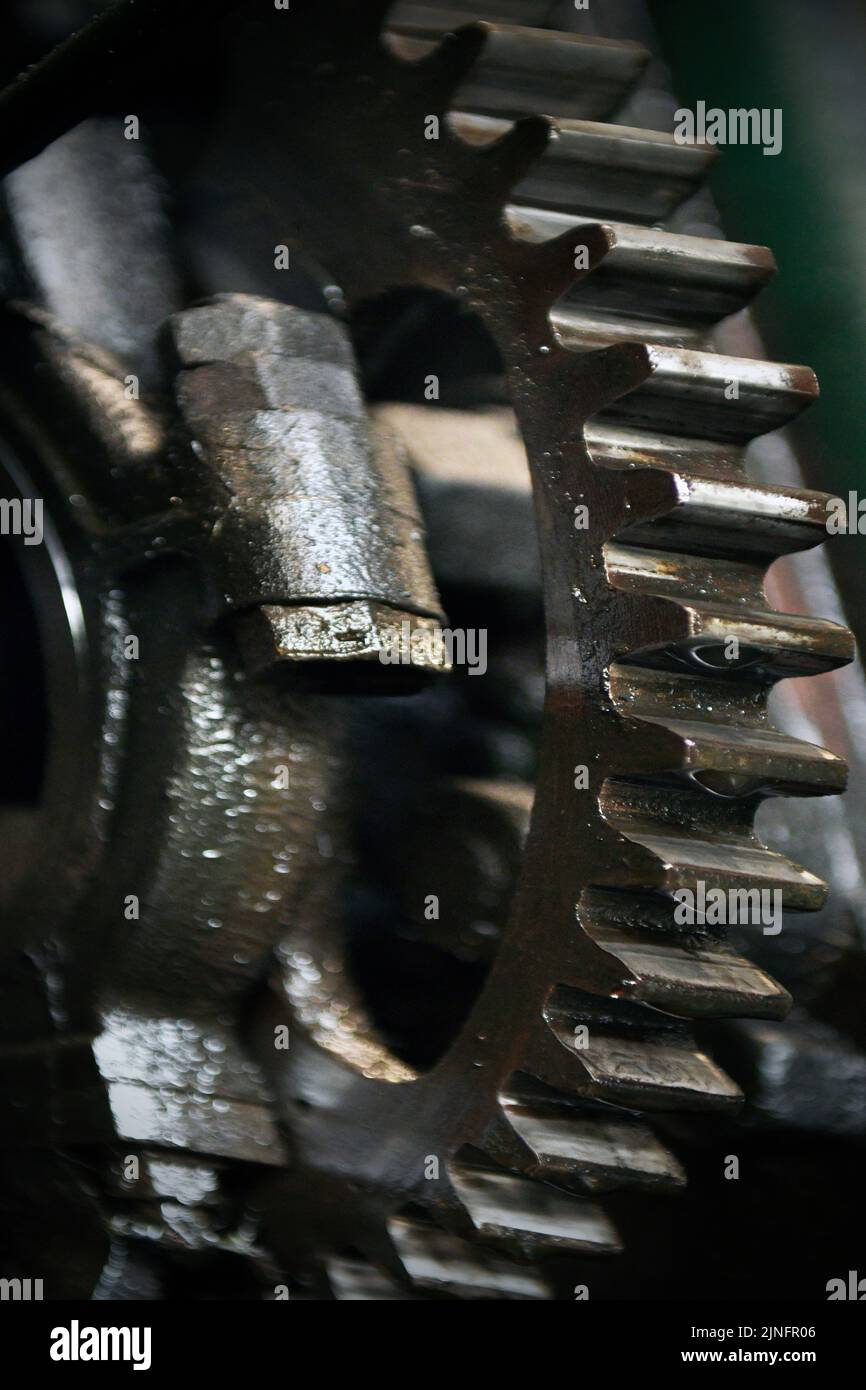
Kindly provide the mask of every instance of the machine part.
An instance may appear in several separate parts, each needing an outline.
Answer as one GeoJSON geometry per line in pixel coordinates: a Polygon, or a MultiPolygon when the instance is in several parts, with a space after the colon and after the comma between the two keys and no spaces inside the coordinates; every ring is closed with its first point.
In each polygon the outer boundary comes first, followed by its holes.
{"type": "Polygon", "coordinates": [[[371,438],[346,332],[335,321],[288,306],[236,296],[178,314],[171,322],[172,348],[179,368],[175,388],[187,431],[220,494],[212,538],[217,571],[214,581],[237,620],[238,639],[254,671],[261,672],[278,663],[372,663],[381,670],[383,682],[424,669],[447,670],[447,655],[437,633],[444,621],[423,550],[421,525],[405,461],[387,435],[371,438]],[[381,657],[400,642],[406,625],[405,662],[390,666],[381,657]]]}
{"type": "MultiPolygon", "coordinates": [[[[453,94],[480,91],[479,55],[496,27],[471,27],[408,66],[379,40],[384,3],[302,14],[288,39],[272,9],[237,47],[277,98],[265,114],[246,109],[239,144],[282,150],[263,167],[293,197],[296,240],[328,267],[350,307],[401,284],[449,291],[481,315],[500,349],[535,489],[545,588],[548,674],[540,771],[510,922],[479,997],[455,1040],[429,1070],[418,1071],[382,1044],[353,991],[332,895],[340,818],[336,700],[310,705],[249,677],[225,609],[251,609],[286,655],[284,615],[360,601],[406,611],[399,569],[341,590],[270,580],[258,553],[263,523],[279,560],[295,537],[251,501],[284,441],[256,456],[256,431],[311,398],[270,394],[283,364],[258,356],[265,323],[296,356],[304,322],[287,309],[231,300],[175,319],[182,417],[156,412],[172,448],[171,477],[145,483],[162,500],[127,534],[82,488],[79,517],[58,485],[57,440],[13,399],[3,409],[9,471],[49,498],[61,532],[42,586],[79,599],[62,653],[92,703],[74,714],[87,736],[52,752],[35,865],[62,841],[55,881],[34,888],[32,867],[12,894],[5,1047],[13,1111],[6,1143],[90,1153],[140,1144],[145,1161],[129,1214],[116,1202],[116,1172],[88,1209],[97,1250],[103,1212],[114,1237],[98,1290],[148,1282],[117,1250],[152,1246],[241,1257],[267,1282],[286,1269],[315,1296],[400,1297],[410,1288],[448,1296],[545,1297],[543,1277],[485,1251],[490,1244],[531,1260],[547,1251],[613,1252],[619,1238],[592,1194],[620,1185],[664,1191],[682,1184],[681,1168],[633,1111],[730,1111],[738,1089],[694,1041],[692,1019],[782,1016],[786,992],[712,933],[676,927],[671,893],[694,884],[779,888],[790,908],[820,905],[821,881],[756,840],[751,817],[763,796],[839,791],[840,760],[768,728],[764,702],[775,679],[836,668],[851,652],[840,626],[771,612],[761,586],[769,560],[822,539],[824,498],[747,480],[743,446],[795,415],[816,392],[809,371],[714,354],[693,332],[746,301],[768,268],[766,254],[585,220],[601,215],[643,224],[668,215],[703,175],[708,155],[651,133],[561,118],[504,123],[470,109],[447,121],[453,94]],[[212,488],[230,473],[237,502],[213,580],[212,488]],[[199,366],[184,333],[203,314],[219,327],[199,366]],[[118,941],[121,904],[141,881],[142,924],[118,941]],[[157,658],[130,675],[121,646],[130,634],[157,658]],[[245,1167],[234,1204],[220,1186],[225,1158],[245,1167]],[[17,1092],[22,1045],[43,1107],[17,1092]],[[705,286],[682,324],[682,285],[705,286]],[[161,532],[178,496],[181,522],[167,543],[161,532]],[[89,763],[68,794],[72,751],[89,763]],[[248,315],[257,325],[253,350],[237,334],[248,315]],[[230,380],[236,413],[208,382],[230,380]],[[202,1156],[202,1164],[172,1163],[172,1148],[202,1156]],[[255,994],[276,953],[267,1001],[255,994]],[[205,479],[187,447],[204,442],[205,479]],[[347,234],[346,204],[367,213],[347,234]],[[288,1054],[273,1045],[283,1027],[293,1031],[288,1054]],[[73,930],[82,918],[92,924],[84,946],[73,930]],[[297,763],[287,788],[273,773],[297,763]],[[568,225],[548,236],[556,212],[568,225]]],[[[31,313],[20,317],[28,353],[8,370],[28,401],[39,393],[33,360],[42,337],[65,335],[31,313]]],[[[501,34],[498,53],[526,44],[520,71],[541,76],[550,51],[586,60],[585,45],[501,34]]],[[[607,64],[607,101],[614,107],[637,69],[607,64]]],[[[435,618],[438,606],[422,582],[417,616],[435,618]]],[[[62,1207],[66,1168],[51,1189],[62,1207]]]]}
{"type": "MultiPolygon", "coordinates": [[[[564,120],[547,157],[548,125],[523,122],[488,147],[480,139],[500,132],[495,120],[461,114],[451,136],[445,111],[478,57],[479,31],[460,34],[414,67],[400,69],[347,12],[352,54],[307,84],[297,69],[282,127],[303,101],[309,140],[292,142],[289,162],[300,244],[313,246],[353,304],[403,282],[459,293],[488,323],[506,363],[518,422],[534,474],[544,564],[548,629],[548,700],[533,817],[510,924],[481,996],[457,1041],[431,1072],[388,1089],[378,1062],[355,1080],[322,1056],[330,1047],[321,1021],[272,1081],[284,1107],[304,1102],[295,1131],[297,1178],[274,1178],[269,1241],[295,1252],[343,1242],[394,1268],[394,1249],[382,1239],[396,1191],[458,1235],[476,1233],[526,1251],[552,1244],[607,1250],[614,1238],[590,1205],[549,1196],[532,1181],[560,1151],[560,1181],[581,1180],[580,1140],[564,1144],[559,1126],[593,1127],[580,1102],[601,1101],[631,1109],[728,1108],[737,1090],[692,1042],[685,1020],[741,1013],[777,1018],[786,1008],[786,993],[710,936],[676,930],[669,894],[699,879],[724,888],[757,884],[780,889],[791,908],[819,906],[824,890],[813,876],[759,844],[749,828],[757,800],[769,794],[841,789],[839,760],[769,731],[763,709],[768,688],[780,675],[833,668],[850,657],[850,640],[838,627],[770,613],[760,583],[771,558],[821,540],[826,507],[821,496],[746,483],[742,446],[795,415],[815,393],[809,371],[715,355],[679,324],[679,280],[708,285],[696,320],[705,324],[745,303],[768,272],[767,254],[649,233],[582,224],[552,240],[518,241],[500,223],[502,204],[516,187],[523,216],[534,196],[569,213],[649,220],[671,211],[706,166],[707,155],[644,132],[600,131],[564,120]],[[589,301],[592,326],[559,299],[574,282],[577,249],[610,274],[589,301]],[[335,195],[366,199],[366,252],[344,245],[335,195]],[[511,1123],[504,1098],[518,1096],[528,1074],[549,1088],[525,1103],[534,1116],[534,1149],[511,1123]],[[419,1172],[426,1154],[445,1158],[448,1179],[436,1193],[419,1172]],[[333,153],[344,129],[358,132],[351,163],[335,172],[333,153]],[[377,110],[356,109],[360,72],[383,96],[377,110]],[[591,777],[585,801],[575,792],[573,769],[582,752],[591,777]],[[312,1186],[318,1201],[306,1231],[294,1215],[312,1186]],[[425,141],[423,116],[433,112],[442,123],[439,141],[425,141]],[[575,506],[588,506],[589,533],[575,536],[575,506]],[[720,649],[734,634],[740,658],[725,666],[720,649]],[[628,305],[613,292],[620,275],[632,281],[628,305]],[[575,1052],[574,1038],[584,1026],[591,1041],[575,1052]]],[[[621,1138],[620,1170],[627,1180],[645,1170],[628,1130],[621,1138]]]]}

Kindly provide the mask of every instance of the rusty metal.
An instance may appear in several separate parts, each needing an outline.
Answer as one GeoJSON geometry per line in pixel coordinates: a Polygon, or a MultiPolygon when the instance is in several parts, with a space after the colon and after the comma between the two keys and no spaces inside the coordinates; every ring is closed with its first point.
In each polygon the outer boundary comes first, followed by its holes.
{"type": "Polygon", "coordinates": [[[384,1042],[350,968],[338,896],[350,866],[342,753],[353,706],[336,694],[307,695],[272,680],[276,669],[352,664],[362,686],[385,625],[441,621],[405,476],[405,450],[436,497],[440,445],[400,407],[377,412],[404,440],[385,457],[365,429],[343,330],[333,321],[250,295],[184,310],[171,321],[171,367],[146,400],[119,405],[128,360],[84,343],[51,298],[7,312],[2,432],[7,473],[58,518],[49,553],[29,560],[49,655],[48,703],[67,703],[67,731],[49,744],[40,811],[25,816],[7,906],[3,986],[4,1145],[53,1155],[46,1220],[69,1208],[70,1162],[89,1164],[80,1260],[56,1285],[118,1298],[161,1287],[153,1251],[182,1259],[217,1250],[246,1267],[261,1297],[286,1280],[306,1297],[547,1297],[546,1253],[612,1254],[621,1242],[597,1195],[618,1187],[669,1192],[684,1182],[679,1161],[635,1112],[731,1113],[739,1089],[694,1037],[695,1020],[784,1016],[787,991],[713,932],[674,923],[672,892],[696,884],[780,888],[787,908],[818,907],[822,881],[756,838],[752,818],[763,797],[838,792],[845,777],[839,758],[769,727],[765,699],[778,678],[832,670],[850,658],[850,637],[838,624],[774,613],[763,595],[767,563],[823,539],[823,496],[748,480],[742,456],[748,441],[791,420],[816,394],[809,369],[717,354],[706,336],[719,319],[745,305],[772,269],[766,251],[683,237],[643,225],[668,216],[705,173],[709,155],[652,132],[592,124],[552,87],[545,119],[502,121],[502,63],[518,62],[525,99],[535,99],[550,58],[579,75],[597,52],[604,76],[589,92],[593,117],[617,106],[640,70],[640,54],[487,26],[468,28],[407,65],[406,33],[434,33],[435,7],[405,6],[395,50],[380,38],[386,5],[341,4],[286,24],[270,7],[236,34],[238,71],[255,64],[268,109],[232,102],[196,177],[217,187],[235,149],[261,151],[257,224],[326,271],[349,311],[397,285],[449,292],[481,317],[501,353],[514,412],[480,426],[508,436],[507,491],[523,500],[522,449],[531,469],[545,597],[547,669],[540,765],[528,833],[526,788],[462,787],[453,822],[468,814],[496,913],[521,857],[507,928],[482,950],[458,912],[456,942],[490,969],[457,1033],[428,1069],[414,1065],[384,1042]],[[326,454],[340,428],[353,474],[340,474],[326,454]],[[119,403],[88,457],[99,401],[119,403]],[[132,1151],[143,1170],[130,1184],[122,1167],[132,1151]],[[145,660],[128,661],[122,644],[133,635],[145,660]],[[141,916],[123,918],[130,893],[141,916]]]}
{"type": "MultiPolygon", "coordinates": [[[[295,1131],[297,1177],[275,1180],[269,1224],[273,1244],[309,1254],[347,1243],[395,1269],[394,1205],[414,1203],[462,1237],[475,1233],[525,1251],[553,1244],[604,1251],[616,1237],[585,1197],[568,1202],[531,1182],[554,1158],[580,1189],[594,1124],[572,1108],[580,1098],[642,1108],[727,1108],[738,1091],[692,1042],[685,1019],[741,1013],[776,1016],[786,1009],[785,991],[713,940],[686,940],[673,929],[668,893],[701,877],[718,885],[757,882],[780,887],[791,906],[817,906],[824,890],[809,874],[761,846],[748,827],[758,798],[773,791],[839,790],[838,760],[769,732],[761,709],[769,684],[783,673],[835,667],[851,652],[846,634],[831,625],[773,617],[761,597],[761,575],[770,556],[821,540],[823,499],[744,484],[742,444],[792,417],[815,393],[809,371],[723,357],[677,345],[675,287],[655,292],[654,333],[621,307],[613,332],[547,316],[573,281],[577,244],[615,280],[616,230],[584,225],[540,246],[513,240],[500,221],[502,204],[516,186],[521,196],[564,201],[568,211],[654,217],[671,209],[706,164],[704,153],[668,146],[663,137],[585,131],[564,121],[553,135],[555,181],[528,174],[550,138],[547,126],[524,122],[488,148],[468,148],[444,125],[445,109],[477,55],[478,34],[462,34],[417,68],[403,69],[357,29],[343,67],[289,88],[307,110],[309,139],[294,141],[286,156],[300,242],[314,246],[352,302],[394,283],[424,284],[460,294],[487,322],[505,359],[514,405],[533,471],[545,577],[548,636],[548,687],[540,777],[512,918],[480,999],[450,1052],[411,1085],[383,1086],[379,1058],[353,1078],[321,1053],[341,1050],[322,1030],[334,995],[307,1012],[309,1034],[273,1077],[284,1106],[304,1102],[295,1131]],[[364,170],[376,171],[364,225],[348,247],[331,190],[357,189],[364,170]],[[552,1088],[526,1101],[535,1147],[509,1121],[509,1102],[527,1073],[552,1088]],[[587,146],[597,139],[609,163],[606,186],[578,181],[587,146]],[[436,1191],[417,1169],[424,1154],[445,1156],[449,1174],[436,1191]],[[739,666],[720,668],[715,650],[729,630],[742,641],[739,666]],[[354,131],[351,163],[335,173],[334,154],[346,129],[354,131]],[[423,112],[444,120],[440,142],[424,141],[423,112]],[[590,532],[574,537],[574,506],[588,504],[590,532]],[[575,796],[573,767],[589,766],[591,792],[575,796]],[[377,108],[362,110],[356,93],[372,86],[384,94],[377,108]],[[578,1054],[568,1044],[579,1024],[589,1024],[590,1045],[578,1054]],[[296,1214],[309,1191],[316,1193],[308,1230],[296,1214]],[[737,403],[726,400],[723,383],[733,378],[741,386],[737,403]]],[[[665,255],[677,274],[724,286],[721,305],[710,297],[706,319],[744,303],[767,270],[766,254],[711,250],[653,233],[631,253],[639,298],[665,255]]],[[[619,1176],[640,1179],[640,1146],[626,1126],[619,1138],[619,1176]]],[[[472,118],[474,131],[495,134],[498,126],[472,118]]]]}

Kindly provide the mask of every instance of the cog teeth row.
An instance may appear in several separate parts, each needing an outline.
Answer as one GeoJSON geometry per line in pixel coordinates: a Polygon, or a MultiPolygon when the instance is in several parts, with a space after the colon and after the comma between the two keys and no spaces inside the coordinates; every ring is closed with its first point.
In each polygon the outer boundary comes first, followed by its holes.
{"type": "Polygon", "coordinates": [[[551,1297],[549,1287],[536,1271],[485,1250],[477,1245],[420,1221],[398,1216],[390,1221],[389,1230],[396,1249],[414,1287],[454,1295],[462,1299],[494,1297],[516,1300],[545,1300],[551,1297]]]}
{"type": "MultiPolygon", "coordinates": [[[[646,342],[672,341],[696,347],[715,324],[746,307],[775,274],[775,260],[768,248],[703,237],[675,234],[655,228],[613,222],[607,224],[611,240],[608,256],[592,278],[562,300],[553,312],[553,324],[564,341],[578,344],[623,336],[646,342]]],[[[536,208],[510,205],[505,216],[513,235],[541,248],[551,239],[568,233],[577,243],[593,219],[536,208]]]]}
{"type": "MultiPolygon", "coordinates": [[[[826,534],[826,498],[820,494],[754,485],[745,474],[742,447],[755,437],[784,426],[815,398],[818,388],[810,369],[696,351],[714,324],[746,304],[774,270],[771,256],[760,248],[731,248],[659,232],[613,226],[610,250],[592,275],[572,287],[550,316],[561,345],[577,353],[631,342],[645,346],[647,369],[642,381],[597,412],[584,432],[595,465],[622,473],[622,518],[603,548],[610,586],[642,599],[655,640],[640,648],[631,642],[609,669],[610,702],[632,727],[653,726],[630,766],[602,785],[598,806],[607,825],[623,836],[623,850],[601,874],[606,890],[585,891],[577,913],[585,935],[619,965],[621,1004],[606,1014],[600,1000],[566,987],[556,991],[546,1010],[547,1037],[539,1037],[527,1070],[541,1080],[591,1099],[643,1109],[725,1110],[738,1104],[739,1092],[722,1070],[695,1047],[690,1034],[662,1025],[657,1009],[672,1018],[783,1017],[791,1003],[787,993],[763,972],[708,937],[675,930],[665,896],[703,880],[707,889],[780,890],[785,907],[816,908],[824,901],[824,885],[800,866],[761,845],[747,830],[752,810],[736,804],[763,795],[837,792],[844,787],[845,765],[831,753],[777,733],[764,724],[765,684],[784,675],[831,668],[850,659],[851,637],[837,625],[770,613],[762,593],[763,567],[772,558],[817,544],[826,534]],[[634,904],[629,922],[605,911],[603,899],[618,887],[634,904]],[[737,638],[736,660],[720,659],[728,638],[737,638]],[[577,1082],[563,1064],[566,1047],[582,1076],[577,1082]],[[675,788],[660,801],[651,785],[675,788]],[[701,807],[710,792],[718,809],[701,807]],[[642,912],[654,895],[658,908],[642,912]]],[[[562,234],[567,217],[513,206],[509,211],[512,233],[534,242],[562,234]]],[[[585,222],[571,227],[577,243],[585,222]]]]}
{"type": "Polygon", "coordinates": [[[452,1163],[449,1167],[449,1175],[454,1188],[481,1237],[488,1242],[502,1242],[536,1255],[540,1249],[566,1249],[597,1254],[618,1252],[621,1247],[618,1235],[603,1211],[593,1202],[570,1195],[549,1186],[503,1170],[452,1163]]]}
{"type": "MultiPolygon", "coordinates": [[[[849,657],[849,638],[836,625],[769,613],[762,589],[762,567],[770,558],[816,544],[825,535],[826,501],[820,494],[755,485],[745,477],[742,445],[794,419],[818,394],[811,370],[702,351],[711,328],[746,305],[775,270],[767,249],[672,235],[646,224],[662,222],[696,189],[716,155],[708,147],[678,145],[672,136],[585,120],[620,98],[644,58],[637,52],[600,44],[592,79],[576,97],[554,85],[536,102],[536,83],[549,77],[553,56],[571,78],[591,49],[575,39],[489,27],[475,66],[468,36],[428,59],[424,38],[483,11],[481,6],[397,5],[390,16],[391,43],[404,58],[419,58],[443,107],[453,98],[451,150],[486,197],[504,197],[511,236],[496,246],[504,279],[512,286],[525,338],[546,348],[512,372],[519,413],[524,392],[550,402],[546,449],[573,439],[579,419],[601,491],[617,494],[592,556],[603,553],[616,638],[600,670],[599,706],[621,717],[621,761],[595,774],[592,814],[598,842],[590,883],[577,881],[577,926],[558,933],[555,985],[542,1010],[536,998],[528,1045],[478,1149],[465,1149],[447,1167],[452,1220],[449,1234],[402,1217],[390,1234],[413,1283],[446,1293],[490,1288],[477,1272],[474,1238],[467,1246],[453,1230],[532,1255],[547,1246],[601,1253],[619,1248],[616,1233],[597,1206],[537,1178],[592,1191],[617,1184],[671,1189],[684,1181],[677,1160],[626,1110],[731,1112],[742,1100],[738,1087],[696,1046],[687,1019],[738,1016],[778,1019],[791,1003],[783,988],[711,935],[712,927],[677,925],[672,896],[677,889],[780,890],[785,907],[818,908],[826,891],[819,878],[759,843],[750,830],[754,802],[762,795],[838,791],[845,777],[839,758],[768,729],[763,711],[767,684],[778,676],[838,666],[849,657]],[[508,121],[526,103],[541,105],[557,120],[508,121]],[[722,666],[717,648],[736,636],[740,657],[722,666]],[[475,1268],[464,1284],[455,1275],[465,1257],[475,1268]],[[574,251],[585,243],[591,253],[579,268],[574,251]]],[[[569,479],[572,460],[563,446],[538,468],[544,506],[558,476],[569,479]]],[[[554,603],[554,639],[574,639],[570,617],[554,603]]],[[[515,18],[508,4],[482,17],[515,18]]],[[[564,905],[541,891],[542,902],[560,913],[564,905]]],[[[523,834],[509,823],[508,847],[523,834]]]]}
{"type": "MultiPolygon", "coordinates": [[[[677,144],[672,136],[629,127],[563,120],[554,123],[554,137],[538,162],[528,168],[510,197],[514,203],[575,213],[596,218],[610,218],[647,224],[663,221],[701,184],[715,155],[707,146],[677,144]]],[[[510,126],[507,120],[455,111],[450,118],[453,129],[467,143],[482,147],[505,136],[510,126]]]]}
{"type": "MultiPolygon", "coordinates": [[[[557,118],[594,121],[609,115],[624,99],[648,63],[649,53],[637,44],[596,39],[568,33],[492,23],[485,25],[486,42],[479,60],[456,94],[455,103],[460,109],[480,114],[515,116],[540,111],[557,118]]],[[[401,18],[400,7],[389,24],[390,47],[405,61],[423,60],[435,48],[434,40],[442,34],[442,26],[419,14],[401,18]]]]}
{"type": "Polygon", "coordinates": [[[738,1107],[743,1097],[733,1081],[705,1054],[697,1048],[686,1029],[661,1020],[656,1012],[619,1002],[615,1019],[611,1003],[562,987],[554,992],[545,1009],[545,1030],[537,1035],[527,1069],[531,1075],[563,1092],[642,1111],[677,1110],[727,1112],[738,1107]]]}
{"type": "Polygon", "coordinates": [[[577,1110],[572,1106],[536,1098],[528,1099],[518,1093],[503,1096],[500,1102],[504,1117],[536,1160],[539,1176],[570,1183],[576,1176],[595,1188],[628,1187],[658,1191],[673,1191],[685,1186],[686,1176],[680,1164],[646,1125],[630,1117],[577,1110]]]}

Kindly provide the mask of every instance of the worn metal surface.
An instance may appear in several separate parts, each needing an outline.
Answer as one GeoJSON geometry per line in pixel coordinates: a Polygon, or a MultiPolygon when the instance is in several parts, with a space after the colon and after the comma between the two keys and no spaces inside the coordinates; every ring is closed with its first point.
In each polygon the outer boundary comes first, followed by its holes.
{"type": "MultiPolygon", "coordinates": [[[[302,1043],[273,1080],[285,1105],[304,1100],[296,1135],[301,1172],[273,1203],[271,1240],[299,1252],[345,1238],[384,1262],[383,1217],[399,1191],[460,1232],[473,1228],[523,1249],[551,1240],[602,1250],[611,1242],[586,1204],[545,1215],[543,1194],[524,1181],[538,1169],[499,1107],[513,1075],[529,1073],[553,1088],[538,1114],[574,1116],[575,1100],[594,1098],[642,1108],[728,1108],[737,1090],[692,1042],[684,1019],[742,1012],[776,1015],[785,1010],[785,991],[709,938],[701,946],[674,930],[667,892],[694,881],[771,883],[802,907],[819,903],[823,892],[812,876],[760,845],[749,829],[757,798],[769,791],[839,788],[837,763],[767,732],[762,705],[769,683],[786,670],[843,662],[851,649],[841,631],[769,614],[759,585],[770,556],[821,539],[822,499],[745,484],[741,445],[792,416],[815,391],[810,373],[658,344],[629,322],[600,353],[556,337],[545,315],[573,279],[575,233],[537,249],[511,241],[498,224],[499,204],[543,151],[544,128],[525,124],[489,150],[469,149],[449,138],[425,145],[417,112],[444,108],[475,54],[471,37],[454,42],[426,69],[403,72],[405,121],[394,139],[399,99],[383,99],[380,126],[368,112],[360,139],[377,180],[368,200],[369,255],[341,246],[335,208],[317,171],[352,117],[361,35],[355,47],[343,70],[306,86],[305,99],[317,113],[306,149],[295,143],[287,156],[294,186],[313,193],[295,201],[298,230],[334,270],[350,301],[391,283],[424,283],[461,293],[486,320],[503,353],[534,478],[545,578],[548,636],[548,697],[533,819],[509,927],[482,994],[458,1039],[433,1070],[407,1086],[384,1087],[366,1067],[356,1079],[302,1043]],[[421,1153],[451,1155],[448,1180],[437,1193],[411,1172],[421,1153]],[[294,1184],[315,1183],[318,1211],[308,1230],[278,1213],[297,1210],[294,1184]],[[714,647],[730,626],[742,636],[742,661],[724,669],[713,660],[714,647]],[[582,760],[590,769],[590,792],[576,797],[571,769],[582,760]],[[583,1055],[567,1045],[577,1024],[588,1023],[592,1042],[583,1055]],[[589,533],[574,537],[574,506],[589,506],[589,533]],[[466,1143],[477,1153],[469,1179],[455,1152],[466,1143]],[[734,374],[741,386],[739,402],[726,400],[722,384],[734,374]],[[363,1115],[369,1146],[357,1140],[352,1114],[363,1115]],[[598,414],[584,446],[575,427],[598,414]],[[360,1186],[350,1216],[345,1195],[349,1182],[360,1186]]],[[[663,141],[632,137],[564,127],[561,170],[593,140],[624,167],[611,173],[611,193],[573,182],[565,194],[523,182],[523,200],[533,191],[580,214],[625,209],[641,220],[671,209],[705,161],[701,152],[667,151],[663,141]],[[631,167],[661,201],[654,215],[644,187],[628,193],[631,167]]],[[[391,61],[371,47],[363,67],[387,94],[398,81],[391,61]]],[[[578,240],[604,265],[615,234],[583,225],[578,240]]],[[[736,303],[749,297],[755,277],[725,273],[736,303]]],[[[347,184],[358,188],[354,165],[344,170],[347,184]]],[[[644,264],[659,255],[649,240],[644,264]]]]}
{"type": "Polygon", "coordinates": [[[385,432],[374,433],[368,424],[346,330],[327,316],[245,296],[228,297],[184,312],[171,320],[171,348],[177,364],[176,393],[186,432],[215,494],[211,539],[216,585],[237,621],[239,641],[259,673],[279,664],[340,664],[340,671],[361,660],[383,683],[448,668],[443,644],[412,641],[419,630],[433,635],[444,620],[424,550],[421,523],[404,455],[385,432]],[[380,655],[399,644],[406,624],[406,666],[386,666],[380,655]]]}
{"type": "MultiPolygon", "coordinates": [[[[661,231],[589,223],[599,213],[643,224],[668,215],[702,175],[708,156],[643,131],[531,119],[514,127],[471,111],[444,117],[495,30],[469,31],[407,67],[379,39],[385,4],[302,14],[289,36],[272,9],[235,35],[237,73],[253,71],[273,99],[266,110],[233,101],[196,177],[217,186],[232,149],[257,149],[268,246],[287,235],[328,271],[349,309],[397,284],[450,292],[480,315],[499,348],[532,476],[547,613],[547,689],[535,800],[508,921],[484,982],[453,1035],[427,1066],[409,1061],[383,1038],[353,971],[338,897],[348,865],[341,701],[303,698],[257,676],[275,665],[369,657],[384,611],[430,623],[439,615],[401,469],[370,446],[342,329],[323,317],[239,297],[183,312],[172,324],[178,406],[140,403],[100,440],[133,492],[87,468],[90,411],[123,367],[76,345],[62,321],[17,310],[3,342],[10,389],[1,416],[8,473],[49,499],[59,534],[28,577],[43,624],[52,631],[49,701],[66,704],[66,728],[49,748],[43,794],[10,889],[2,966],[4,1144],[51,1156],[44,1219],[81,1209],[81,1260],[55,1286],[107,1297],[166,1287],[152,1253],[218,1250],[248,1267],[266,1296],[286,1277],[308,1297],[547,1297],[544,1276],[513,1258],[614,1253],[621,1242],[597,1194],[620,1187],[662,1192],[682,1186],[679,1161],[632,1112],[732,1114],[739,1089],[695,1037],[694,1023],[730,1017],[781,1018],[787,992],[706,927],[684,932],[673,919],[672,890],[697,883],[778,887],[790,907],[813,908],[824,899],[821,880],[756,838],[752,817],[764,796],[836,792],[844,779],[839,758],[770,729],[765,700],[775,680],[844,664],[851,644],[840,625],[773,613],[761,588],[769,560],[822,539],[822,496],[748,481],[742,452],[751,439],[793,417],[816,392],[809,370],[714,354],[703,331],[748,300],[770,269],[764,253],[705,247],[661,231]],[[80,1195],[63,1154],[71,1149],[94,1162],[93,1190],[80,1195]],[[127,1191],[120,1162],[132,1147],[143,1171],[127,1191]],[[718,648],[734,633],[740,658],[723,664],[718,648]],[[429,112],[442,118],[440,140],[424,139],[429,112]],[[64,368],[44,380],[43,354],[64,368]],[[576,247],[588,252],[576,286],[576,247]]],[[[473,847],[485,869],[477,884],[500,912],[525,828],[528,793],[474,786],[473,847]]],[[[610,58],[607,104],[626,98],[635,70],[610,58]]]]}

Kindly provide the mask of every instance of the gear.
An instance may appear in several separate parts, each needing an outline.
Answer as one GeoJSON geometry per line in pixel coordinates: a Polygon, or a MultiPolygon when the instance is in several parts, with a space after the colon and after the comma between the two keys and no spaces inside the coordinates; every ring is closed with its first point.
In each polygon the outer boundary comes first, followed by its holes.
{"type": "MultiPolygon", "coordinates": [[[[442,622],[406,477],[406,462],[465,426],[440,407],[381,407],[370,434],[338,322],[250,293],[172,314],[167,349],[174,400],[125,401],[123,359],[82,343],[41,310],[12,308],[4,341],[20,389],[4,410],[7,437],[58,526],[42,609],[65,632],[67,676],[48,672],[49,703],[65,686],[86,693],[75,757],[66,739],[46,768],[47,823],[26,826],[39,865],[53,852],[57,873],[34,894],[32,869],[18,886],[19,953],[4,975],[7,997],[39,1000],[2,1051],[17,1144],[54,1144],[95,1174],[82,1281],[101,1271],[97,1297],[133,1296],[153,1278],[152,1249],[241,1259],[263,1289],[284,1283],[305,1297],[550,1297],[546,1255],[614,1253],[620,1240],[597,1197],[616,1187],[664,1192],[685,1181],[678,1162],[639,1114],[735,1109],[740,1092],[694,1038],[695,1020],[783,1017],[788,994],[707,926],[677,922],[677,890],[780,891],[786,910],[820,907],[824,884],[755,837],[752,817],[765,796],[837,793],[845,782],[839,758],[770,728],[765,702],[775,680],[833,669],[851,658],[850,635],[836,624],[771,611],[763,578],[773,558],[817,544],[826,533],[824,495],[750,482],[743,459],[749,441],[792,420],[817,394],[811,371],[714,352],[711,331],[749,301],[773,271],[767,251],[659,229],[706,172],[708,152],[647,130],[595,124],[620,104],[643,66],[639,48],[492,22],[445,32],[481,8],[349,3],[285,18],[269,9],[238,46],[237,63],[280,97],[216,138],[201,179],[222,187],[233,149],[269,151],[255,195],[264,208],[292,207],[292,226],[273,239],[320,267],[351,319],[401,287],[451,295],[482,321],[502,361],[512,408],[464,417],[508,458],[524,449],[531,470],[544,579],[547,683],[536,791],[469,784],[453,814],[521,860],[507,927],[466,1016],[429,1067],[417,1067],[382,1042],[356,986],[334,897],[346,810],[340,804],[341,701],[387,671],[375,657],[388,628],[437,631],[442,622]],[[84,441],[101,420],[101,460],[66,450],[19,405],[46,390],[36,352],[84,441]],[[51,1099],[21,1123],[20,1046],[30,1048],[33,1087],[51,1099]],[[119,919],[130,894],[144,909],[118,945],[119,919]],[[132,636],[149,659],[132,668],[121,647],[132,636]]],[[[480,17],[541,23],[549,7],[511,5],[480,17]]],[[[437,680],[447,663],[437,652],[394,676],[437,680]]],[[[55,1205],[65,1208],[68,1166],[61,1165],[55,1205]]]]}

